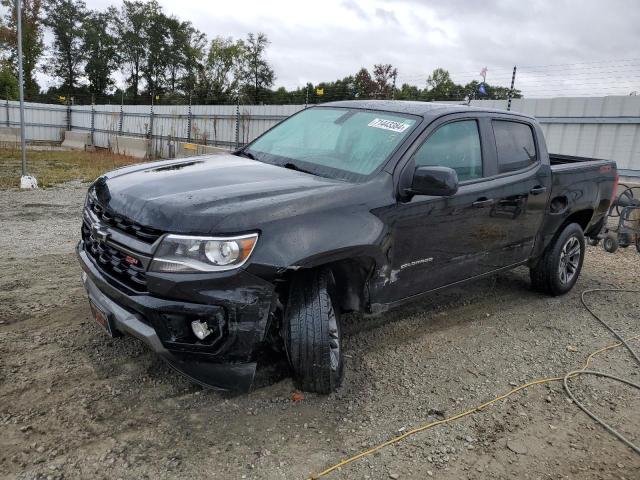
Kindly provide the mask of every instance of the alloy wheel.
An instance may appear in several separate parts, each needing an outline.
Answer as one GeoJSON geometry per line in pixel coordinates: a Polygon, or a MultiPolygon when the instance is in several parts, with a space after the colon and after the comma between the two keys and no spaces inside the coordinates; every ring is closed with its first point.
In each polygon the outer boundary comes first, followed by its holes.
{"type": "Polygon", "coordinates": [[[559,276],[561,284],[569,284],[574,278],[578,270],[582,253],[579,239],[573,235],[564,244],[560,255],[559,268],[559,276]]]}

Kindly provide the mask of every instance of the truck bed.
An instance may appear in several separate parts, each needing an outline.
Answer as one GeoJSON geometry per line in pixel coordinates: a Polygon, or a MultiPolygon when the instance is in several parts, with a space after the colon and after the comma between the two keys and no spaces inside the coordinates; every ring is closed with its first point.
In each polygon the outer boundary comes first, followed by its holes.
{"type": "Polygon", "coordinates": [[[611,162],[609,160],[599,159],[589,157],[585,157],[565,155],[559,154],[549,153],[549,157],[551,166],[564,165],[568,165],[583,164],[587,162],[604,162],[606,163],[611,162]]]}
{"type": "MultiPolygon", "coordinates": [[[[549,157],[551,169],[554,175],[572,174],[587,172],[592,179],[600,181],[605,180],[610,180],[616,176],[616,165],[614,161],[610,160],[592,158],[549,153],[549,157]]],[[[561,181],[566,184],[572,180],[565,178],[561,181]]],[[[554,188],[556,187],[558,178],[554,183],[554,188]]]]}
{"type": "Polygon", "coordinates": [[[615,161],[583,157],[555,154],[549,154],[552,173],[552,186],[550,198],[550,215],[546,218],[544,231],[550,234],[556,231],[567,216],[576,211],[592,211],[589,227],[585,233],[589,235],[599,230],[598,223],[606,214],[609,207],[616,176],[616,166],[615,161]]]}

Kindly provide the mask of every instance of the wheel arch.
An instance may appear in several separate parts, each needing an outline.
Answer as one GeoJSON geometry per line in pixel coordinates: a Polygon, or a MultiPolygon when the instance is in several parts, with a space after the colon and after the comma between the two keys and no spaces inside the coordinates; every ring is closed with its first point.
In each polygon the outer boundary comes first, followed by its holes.
{"type": "MultiPolygon", "coordinates": [[[[295,285],[296,278],[302,272],[313,270],[326,269],[330,271],[334,286],[335,301],[341,312],[362,312],[367,311],[369,303],[369,293],[368,282],[376,268],[377,262],[376,258],[370,255],[360,255],[352,257],[334,258],[324,262],[315,262],[306,266],[287,269],[282,276],[281,281],[287,287],[279,289],[283,294],[295,285]]],[[[286,306],[286,297],[281,300],[286,306]]]]}
{"type": "Polygon", "coordinates": [[[560,226],[557,231],[558,233],[562,231],[566,226],[572,223],[578,224],[586,235],[590,229],[591,225],[590,226],[594,213],[594,209],[589,208],[576,211],[571,213],[560,226]]]}
{"type": "Polygon", "coordinates": [[[575,223],[580,226],[585,236],[596,234],[594,230],[599,228],[600,222],[593,223],[594,208],[585,208],[572,212],[563,219],[549,215],[539,234],[534,251],[528,263],[529,267],[535,267],[546,250],[553,244],[555,240],[565,229],[570,224],[575,223]]]}

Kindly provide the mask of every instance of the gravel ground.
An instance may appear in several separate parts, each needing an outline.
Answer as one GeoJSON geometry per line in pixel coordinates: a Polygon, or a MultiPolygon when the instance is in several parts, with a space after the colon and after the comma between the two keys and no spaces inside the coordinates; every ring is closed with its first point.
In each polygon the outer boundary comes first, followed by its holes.
{"type": "MultiPolygon", "coordinates": [[[[582,308],[578,294],[586,288],[611,287],[640,288],[640,256],[631,248],[607,255],[600,247],[589,247],[581,279],[573,292],[563,298],[550,298],[531,292],[524,268],[433,296],[422,303],[371,320],[352,315],[345,319],[346,379],[339,391],[329,396],[306,394],[302,401],[292,402],[293,386],[289,378],[242,396],[225,396],[196,387],[172,371],[133,338],[108,339],[90,317],[73,250],[78,234],[85,187],[77,183],[42,191],[0,191],[0,429],[0,476],[7,478],[123,478],[232,478],[293,479],[307,476],[415,426],[466,410],[531,379],[561,374],[581,365],[588,354],[613,340],[582,308]]],[[[640,457],[607,433],[567,400],[559,382],[532,387],[469,417],[418,434],[331,474],[328,478],[360,479],[413,478],[521,478],[640,479],[640,457]]],[[[640,399],[636,391],[606,380],[587,377],[574,380],[575,391],[587,405],[640,444],[640,399]]],[[[640,296],[629,294],[599,294],[589,299],[603,316],[627,336],[640,334],[640,296]]],[[[640,382],[640,370],[621,348],[598,355],[592,367],[640,382]]]]}

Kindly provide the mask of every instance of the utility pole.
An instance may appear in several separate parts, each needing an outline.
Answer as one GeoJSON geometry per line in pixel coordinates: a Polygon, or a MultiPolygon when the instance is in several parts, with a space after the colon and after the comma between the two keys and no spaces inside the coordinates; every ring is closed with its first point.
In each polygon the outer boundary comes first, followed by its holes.
{"type": "Polygon", "coordinates": [[[124,101],[124,91],[121,91],[121,103],[120,108],[119,123],[118,134],[122,136],[123,130],[124,111],[123,107],[124,101]]]}
{"type": "Polygon", "coordinates": [[[6,113],[6,127],[10,127],[10,122],[9,103],[9,92],[7,87],[5,94],[6,93],[5,109],[6,113]]]}
{"type": "Polygon", "coordinates": [[[394,69],[393,74],[392,72],[393,77],[392,92],[392,100],[395,100],[396,81],[397,75],[397,69],[394,69]]]}
{"type": "Polygon", "coordinates": [[[148,149],[148,155],[151,156],[152,154],[155,155],[154,147],[155,147],[153,139],[154,119],[154,108],[155,92],[156,91],[152,90],[151,95],[151,101],[149,121],[149,127],[148,136],[149,140],[148,149]]]}
{"type": "Polygon", "coordinates": [[[18,54],[19,86],[19,97],[20,105],[19,109],[20,115],[21,143],[22,165],[22,177],[26,177],[26,142],[25,133],[24,110],[24,84],[23,63],[22,40],[22,4],[21,0],[16,0],[17,33],[18,54]]]}
{"type": "Polygon", "coordinates": [[[95,145],[94,136],[95,138],[95,96],[92,92],[91,101],[91,121],[90,128],[91,146],[95,145]]]}
{"type": "Polygon", "coordinates": [[[507,111],[510,111],[513,95],[515,81],[517,66],[514,66],[512,76],[510,89],[508,97],[507,111]]]}
{"type": "Polygon", "coordinates": [[[239,92],[237,92],[236,105],[235,126],[235,149],[239,149],[240,145],[239,138],[239,130],[240,116],[240,112],[239,108],[240,104],[239,92]]]}
{"type": "Polygon", "coordinates": [[[307,108],[309,101],[309,85],[307,82],[306,89],[306,94],[305,105],[305,109],[307,108]]]}
{"type": "Polygon", "coordinates": [[[191,143],[192,129],[192,94],[190,91],[189,96],[188,114],[187,121],[187,141],[191,143]]]}

